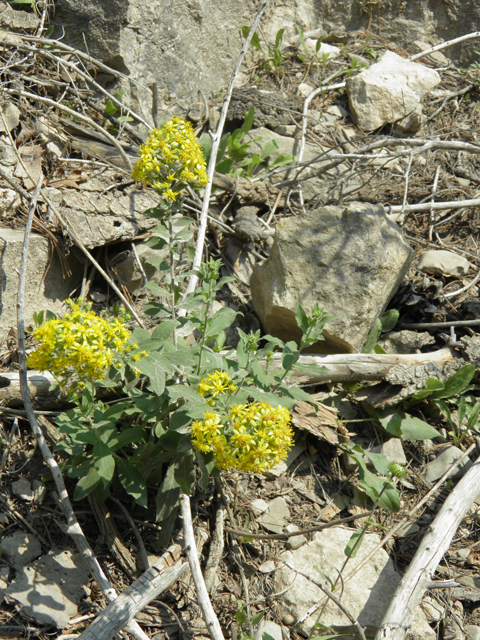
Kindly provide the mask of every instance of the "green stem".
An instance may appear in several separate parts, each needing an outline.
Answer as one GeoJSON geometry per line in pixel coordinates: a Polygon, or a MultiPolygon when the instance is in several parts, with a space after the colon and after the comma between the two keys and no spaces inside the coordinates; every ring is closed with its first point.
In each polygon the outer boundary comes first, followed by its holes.
{"type": "Polygon", "coordinates": [[[210,278],[208,281],[208,290],[207,303],[206,301],[204,320],[202,332],[202,337],[200,346],[200,350],[197,368],[196,375],[200,374],[203,356],[203,349],[205,345],[206,339],[206,334],[208,326],[208,318],[209,310],[211,302],[211,292],[212,281],[210,278]]]}
{"type": "MultiPolygon", "coordinates": [[[[175,305],[175,261],[173,252],[174,248],[173,239],[173,228],[172,217],[171,212],[168,219],[169,240],[170,256],[171,256],[170,263],[170,280],[171,302],[171,312],[172,320],[176,320],[175,305]]],[[[172,335],[175,348],[177,347],[177,339],[175,326],[174,326],[172,335]]]]}

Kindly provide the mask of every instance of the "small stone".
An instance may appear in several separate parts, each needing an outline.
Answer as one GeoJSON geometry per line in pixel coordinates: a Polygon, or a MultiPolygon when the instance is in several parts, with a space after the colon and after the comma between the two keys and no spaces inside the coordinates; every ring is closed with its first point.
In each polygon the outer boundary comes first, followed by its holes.
{"type": "Polygon", "coordinates": [[[468,272],[470,265],[467,259],[452,252],[444,250],[432,250],[423,253],[420,257],[417,267],[418,270],[428,273],[450,276],[461,278],[468,272]]]}
{"type": "Polygon", "coordinates": [[[388,463],[396,462],[406,466],[407,462],[406,457],[400,438],[392,438],[385,442],[380,446],[372,447],[371,452],[374,453],[380,453],[384,455],[387,459],[388,463]]]}
{"type": "Polygon", "coordinates": [[[282,615],[282,623],[285,625],[289,626],[294,624],[295,623],[295,619],[293,615],[289,613],[282,615]]]}
{"type": "Polygon", "coordinates": [[[255,499],[251,504],[252,509],[257,513],[262,513],[266,511],[267,511],[269,505],[268,504],[265,500],[261,499],[255,499]]]}
{"type": "Polygon", "coordinates": [[[29,563],[40,555],[42,550],[40,542],[32,535],[19,531],[10,536],[0,541],[0,545],[5,556],[15,567],[21,567],[29,563]]]}
{"type": "Polygon", "coordinates": [[[298,440],[294,445],[289,451],[286,459],[278,463],[273,467],[265,471],[265,475],[269,477],[279,477],[288,470],[291,464],[297,459],[300,454],[304,452],[306,448],[306,444],[304,440],[298,440]]]}
{"type": "Polygon", "coordinates": [[[257,521],[268,530],[274,533],[281,533],[284,527],[287,523],[288,518],[291,516],[285,499],[281,497],[277,497],[273,501],[269,503],[267,510],[259,517],[257,521]]]}
{"type": "Polygon", "coordinates": [[[302,97],[307,98],[314,90],[314,88],[310,85],[306,83],[301,83],[298,87],[298,94],[302,97]]]}
{"type": "Polygon", "coordinates": [[[259,566],[258,569],[259,572],[265,574],[272,573],[276,569],[274,561],[266,561],[259,566]]]}
{"type": "Polygon", "coordinates": [[[444,607],[442,606],[435,600],[429,596],[426,596],[423,600],[420,606],[425,614],[428,622],[437,622],[441,620],[444,614],[444,607]]]}
{"type": "Polygon", "coordinates": [[[293,536],[289,538],[286,544],[286,548],[290,550],[294,550],[298,549],[304,544],[307,542],[307,537],[303,535],[299,535],[297,536],[293,536]]]}
{"type": "Polygon", "coordinates": [[[14,214],[18,208],[20,204],[20,199],[18,195],[14,190],[6,188],[0,188],[0,216],[3,217],[14,214]]]}
{"type": "Polygon", "coordinates": [[[31,486],[30,482],[24,478],[20,478],[19,480],[12,483],[12,492],[17,496],[26,501],[33,501],[34,497],[34,493],[31,486]]]}
{"type": "Polygon", "coordinates": [[[414,523],[409,523],[407,522],[397,531],[395,535],[398,537],[406,537],[411,536],[420,531],[420,526],[414,523]]]}
{"type": "Polygon", "coordinates": [[[473,625],[467,625],[464,627],[466,635],[466,640],[480,640],[480,627],[473,625]]]}
{"type": "Polygon", "coordinates": [[[455,551],[455,553],[460,559],[465,560],[468,558],[472,550],[473,549],[466,547],[468,548],[459,549],[455,551]]]}
{"type": "MultiPolygon", "coordinates": [[[[427,465],[425,475],[425,480],[431,483],[436,482],[448,469],[451,465],[463,455],[463,452],[458,448],[451,445],[447,445],[434,460],[427,465]]],[[[455,469],[451,472],[448,477],[458,477],[463,475],[473,464],[471,460],[467,458],[455,469]]]]}
{"type": "Polygon", "coordinates": [[[18,126],[20,119],[20,111],[13,103],[8,103],[2,107],[3,118],[0,118],[0,132],[4,132],[12,130],[18,126]]]}
{"type": "Polygon", "coordinates": [[[264,634],[268,634],[274,640],[286,640],[283,635],[282,627],[272,621],[262,620],[259,625],[257,630],[255,634],[255,640],[263,640],[264,634]]]}
{"type": "Polygon", "coordinates": [[[95,291],[89,292],[89,296],[92,301],[96,303],[102,303],[106,301],[107,299],[107,295],[103,293],[95,291]]]}
{"type": "Polygon", "coordinates": [[[45,498],[47,493],[47,489],[45,485],[38,480],[33,480],[32,486],[34,493],[34,503],[41,505],[45,498]]]}

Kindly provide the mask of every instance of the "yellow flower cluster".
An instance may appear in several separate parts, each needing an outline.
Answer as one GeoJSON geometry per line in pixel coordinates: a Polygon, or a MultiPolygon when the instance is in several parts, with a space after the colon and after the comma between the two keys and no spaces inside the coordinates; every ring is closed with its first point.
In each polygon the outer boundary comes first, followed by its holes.
{"type": "Polygon", "coordinates": [[[233,392],[238,388],[232,383],[230,376],[225,371],[215,371],[214,373],[209,375],[201,380],[197,387],[197,393],[203,397],[211,399],[215,398],[220,394],[222,394],[228,391],[233,392]]]}
{"type": "MultiPolygon", "coordinates": [[[[103,379],[106,369],[112,364],[118,364],[118,357],[139,347],[136,343],[126,345],[131,335],[124,322],[120,318],[103,319],[91,310],[91,304],[83,305],[67,299],[66,303],[70,309],[63,317],[49,320],[35,329],[34,337],[41,344],[27,357],[27,364],[32,368],[50,371],[55,377],[68,378],[75,374],[82,380],[94,381],[103,379]]],[[[136,353],[131,357],[137,362],[144,354],[136,353]]]]}
{"type": "MultiPolygon", "coordinates": [[[[251,473],[262,472],[284,459],[293,444],[293,435],[290,412],[283,406],[274,407],[268,402],[253,402],[248,404],[239,404],[230,408],[227,418],[223,420],[219,414],[213,411],[207,412],[202,420],[193,422],[191,428],[193,445],[199,450],[205,453],[212,452],[217,466],[222,469],[233,468],[251,473]]],[[[212,393],[214,398],[219,394],[231,389],[232,385],[228,374],[218,371],[201,381],[198,387],[198,393],[205,397],[212,393]]]]}
{"type": "Polygon", "coordinates": [[[191,124],[178,117],[172,117],[159,129],[153,129],[145,144],[140,147],[140,157],[136,164],[132,175],[135,180],[152,186],[162,194],[166,199],[174,201],[185,184],[189,184],[195,187],[204,186],[208,181],[202,148],[196,138],[191,124]]]}

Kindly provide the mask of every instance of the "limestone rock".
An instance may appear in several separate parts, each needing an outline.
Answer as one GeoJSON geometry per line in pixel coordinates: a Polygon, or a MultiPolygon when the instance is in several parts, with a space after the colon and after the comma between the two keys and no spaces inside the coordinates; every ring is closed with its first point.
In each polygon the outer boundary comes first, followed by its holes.
{"type": "Polygon", "coordinates": [[[21,478],[11,484],[12,492],[17,496],[21,498],[26,501],[33,501],[34,497],[34,492],[30,483],[26,478],[21,478]]]}
{"type": "Polygon", "coordinates": [[[152,190],[139,190],[135,187],[128,187],[123,190],[110,191],[105,194],[105,189],[115,181],[114,172],[106,174],[103,179],[93,178],[82,183],[81,190],[70,188],[59,189],[48,187],[46,191],[49,197],[81,239],[88,249],[119,241],[130,240],[159,224],[157,220],[144,215],[144,211],[157,205],[158,199],[152,190]]]}
{"type": "MultiPolygon", "coordinates": [[[[34,313],[46,309],[55,312],[61,311],[64,301],[82,280],[83,267],[72,252],[65,259],[71,271],[70,275],[64,274],[61,263],[56,251],[50,249],[49,242],[44,236],[32,234],[30,241],[27,265],[27,270],[25,300],[25,316],[26,326],[32,324],[34,313]]],[[[0,264],[2,291],[0,301],[0,338],[6,336],[10,329],[17,327],[17,318],[18,270],[20,263],[24,236],[23,232],[10,229],[0,229],[0,264]]]]}
{"type": "Polygon", "coordinates": [[[430,250],[425,252],[421,255],[416,268],[423,272],[434,274],[438,274],[446,276],[451,276],[459,278],[464,276],[468,272],[470,265],[467,259],[450,251],[444,250],[430,250]]]}
{"type": "Polygon", "coordinates": [[[406,273],[414,252],[403,238],[399,228],[387,219],[381,205],[352,202],[342,206],[329,206],[292,218],[283,219],[277,225],[275,242],[270,256],[264,263],[255,266],[250,282],[254,307],[267,332],[285,340],[299,339],[301,334],[295,320],[295,309],[299,302],[309,314],[316,301],[334,319],[328,322],[324,333],[325,341],[316,344],[320,352],[350,352],[359,351],[376,319],[380,316],[406,273]]]}
{"type": "MultiPolygon", "coordinates": [[[[343,163],[329,168],[328,172],[321,170],[327,165],[331,164],[331,159],[326,155],[319,160],[318,156],[329,151],[326,147],[316,144],[306,142],[303,157],[303,162],[311,162],[310,167],[303,172],[302,177],[312,176],[302,181],[302,191],[305,202],[315,197],[328,200],[337,198],[340,192],[341,175],[348,167],[343,163]]],[[[274,139],[278,144],[278,149],[270,156],[269,163],[273,162],[278,156],[291,154],[295,156],[299,154],[301,141],[290,137],[282,136],[263,127],[252,129],[246,137],[244,141],[251,140],[250,151],[254,154],[259,154],[264,146],[274,139]]],[[[279,170],[275,174],[273,183],[292,177],[291,171],[287,165],[284,170],[279,170]]],[[[352,178],[348,185],[349,189],[353,189],[360,184],[357,178],[352,178]]]]}
{"type": "Polygon", "coordinates": [[[285,499],[281,497],[277,497],[269,503],[267,508],[257,520],[261,524],[268,530],[274,533],[281,533],[285,525],[287,524],[290,513],[285,499]]]}
{"type": "Polygon", "coordinates": [[[0,26],[2,29],[13,30],[18,30],[35,31],[39,25],[40,21],[38,17],[32,13],[24,11],[18,11],[14,10],[7,4],[2,4],[0,7],[0,26]]]}
{"type": "Polygon", "coordinates": [[[76,615],[78,611],[77,606],[84,592],[83,590],[88,580],[88,572],[85,568],[80,554],[74,554],[68,550],[59,552],[52,552],[39,558],[33,565],[23,567],[17,571],[16,579],[10,584],[5,594],[10,599],[14,600],[20,607],[23,614],[41,624],[54,625],[58,628],[64,628],[72,617],[76,615]]]}
{"type": "MultiPolygon", "coordinates": [[[[432,483],[437,481],[448,469],[451,465],[463,455],[462,450],[452,445],[448,445],[442,448],[438,456],[431,462],[427,466],[425,476],[426,481],[432,483]]],[[[448,477],[458,477],[464,474],[473,464],[471,460],[467,457],[448,477]]]]}
{"type": "MultiPolygon", "coordinates": [[[[374,556],[353,578],[346,583],[343,591],[342,602],[363,627],[367,626],[367,636],[379,626],[400,580],[400,575],[394,570],[393,562],[382,548],[374,556]]],[[[286,551],[280,555],[280,559],[318,579],[322,578],[312,566],[317,565],[325,575],[334,581],[345,560],[344,550],[353,531],[340,527],[334,527],[315,534],[311,542],[294,551],[286,551]]],[[[325,602],[325,597],[320,588],[299,574],[285,566],[277,571],[275,589],[281,591],[290,587],[282,597],[283,603],[282,610],[292,614],[297,621],[315,604],[325,602]]],[[[351,628],[350,622],[334,603],[328,600],[321,621],[323,625],[334,627],[336,631],[345,631],[351,628]]],[[[366,534],[356,556],[348,562],[348,574],[378,545],[380,538],[377,534],[366,534]]],[[[307,618],[299,627],[300,633],[308,635],[316,621],[316,615],[307,618]]]]}
{"type": "Polygon", "coordinates": [[[22,531],[18,531],[11,535],[2,539],[0,544],[4,555],[7,560],[16,567],[21,567],[29,563],[41,554],[42,548],[40,543],[37,538],[30,534],[27,534],[22,531]]]}
{"type": "MultiPolygon", "coordinates": [[[[346,79],[346,87],[351,111],[358,126],[365,131],[372,131],[381,127],[388,123],[395,123],[415,113],[423,96],[440,82],[440,77],[437,72],[419,63],[409,61],[390,51],[386,51],[376,63],[353,78],[346,79]]],[[[418,118],[413,118],[409,125],[405,122],[402,127],[411,131],[416,131],[419,127],[418,118]]]]}

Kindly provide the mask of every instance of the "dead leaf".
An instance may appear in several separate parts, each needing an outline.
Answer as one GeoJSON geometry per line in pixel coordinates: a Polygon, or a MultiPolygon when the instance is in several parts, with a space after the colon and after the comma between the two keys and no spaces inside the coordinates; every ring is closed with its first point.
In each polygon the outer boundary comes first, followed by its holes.
{"type": "Polygon", "coordinates": [[[49,180],[48,186],[53,187],[58,189],[65,188],[72,188],[79,189],[81,188],[79,182],[82,177],[82,173],[79,169],[71,171],[67,177],[63,169],[59,169],[55,177],[50,182],[49,180]]]}
{"type": "Polygon", "coordinates": [[[339,443],[338,432],[348,438],[347,432],[345,428],[337,418],[335,412],[328,407],[322,404],[318,404],[318,412],[316,412],[314,407],[309,403],[301,401],[296,406],[293,412],[292,420],[294,425],[299,429],[310,433],[322,440],[335,445],[339,443]]]}
{"type": "Polygon", "coordinates": [[[17,163],[14,174],[17,177],[23,178],[25,186],[27,190],[33,189],[36,185],[42,173],[42,158],[43,150],[40,145],[23,145],[17,150],[26,168],[26,172],[20,161],[17,163]]]}

